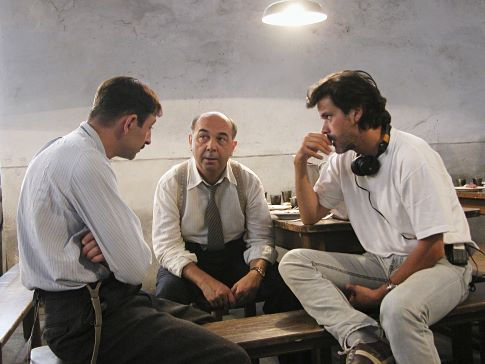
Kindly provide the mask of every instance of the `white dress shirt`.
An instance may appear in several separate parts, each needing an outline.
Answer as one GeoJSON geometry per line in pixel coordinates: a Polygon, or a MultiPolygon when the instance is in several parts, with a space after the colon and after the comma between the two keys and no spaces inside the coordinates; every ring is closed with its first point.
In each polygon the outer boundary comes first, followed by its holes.
{"type": "Polygon", "coordinates": [[[144,240],[139,219],[122,200],[118,191],[116,177],[111,167],[103,145],[97,133],[87,122],[83,122],[80,127],[63,137],[53,141],[37,154],[29,165],[21,188],[17,219],[17,230],[19,246],[21,277],[22,283],[29,289],[39,288],[50,291],[56,291],[77,289],[108,276],[110,270],[119,281],[135,285],[140,284],[151,263],[151,252],[144,240]],[[109,266],[109,271],[104,265],[92,263],[81,254],[82,245],[80,241],[88,230],[92,232],[109,266]]]}
{"type": "MultiPolygon", "coordinates": [[[[181,220],[177,203],[177,194],[178,186],[175,166],[165,173],[159,181],[154,197],[153,226],[152,240],[155,254],[161,265],[175,275],[180,277],[185,266],[191,262],[197,262],[196,255],[185,249],[185,240],[207,246],[208,228],[204,221],[206,208],[209,200],[209,191],[197,169],[195,160],[191,157],[187,175],[187,190],[185,210],[181,220]]],[[[243,236],[247,248],[244,253],[244,258],[247,264],[252,260],[262,258],[273,264],[277,256],[272,238],[272,223],[262,184],[256,174],[241,164],[241,178],[245,187],[245,195],[247,199],[245,217],[241,210],[236,187],[237,183],[229,162],[221,178],[217,183],[221,183],[217,190],[215,198],[221,218],[225,243],[235,240],[243,236]]]]}

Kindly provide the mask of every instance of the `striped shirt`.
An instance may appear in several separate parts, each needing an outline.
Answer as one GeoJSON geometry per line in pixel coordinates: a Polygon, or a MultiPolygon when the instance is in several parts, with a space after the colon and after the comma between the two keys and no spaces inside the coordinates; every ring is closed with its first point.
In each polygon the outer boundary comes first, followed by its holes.
{"type": "Polygon", "coordinates": [[[44,290],[55,291],[78,289],[89,283],[108,277],[110,270],[119,281],[133,285],[140,284],[151,263],[151,252],[144,240],[139,219],[122,200],[117,187],[117,181],[102,143],[97,133],[87,122],[83,122],[80,127],[64,137],[53,140],[36,155],[29,165],[21,189],[17,217],[17,229],[22,283],[29,289],[39,288],[44,290]],[[105,258],[107,265],[92,263],[81,254],[81,240],[88,230],[92,232],[105,258]]]}

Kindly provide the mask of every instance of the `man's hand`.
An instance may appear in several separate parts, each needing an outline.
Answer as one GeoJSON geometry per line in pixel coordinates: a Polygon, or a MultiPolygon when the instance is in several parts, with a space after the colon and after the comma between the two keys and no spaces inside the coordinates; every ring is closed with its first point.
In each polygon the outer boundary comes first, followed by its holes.
{"type": "Polygon", "coordinates": [[[82,254],[92,262],[95,263],[101,263],[106,261],[92,233],[88,232],[82,239],[81,242],[83,246],[82,250],[82,254]]]}
{"type": "Polygon", "coordinates": [[[376,289],[372,289],[359,285],[347,284],[346,288],[348,292],[348,299],[352,306],[358,309],[363,310],[370,309],[378,307],[384,297],[387,293],[384,285],[376,289]]]}
{"type": "Polygon", "coordinates": [[[225,285],[219,281],[211,277],[199,286],[206,300],[208,301],[212,308],[219,308],[223,307],[226,310],[236,305],[236,299],[230,289],[225,285]]]}
{"type": "Polygon", "coordinates": [[[310,157],[314,157],[318,159],[324,158],[318,153],[319,151],[323,153],[328,155],[332,152],[331,143],[326,134],[318,133],[308,133],[305,137],[301,146],[297,153],[296,152],[294,163],[300,165],[302,164],[306,166],[306,162],[310,157]]]}
{"type": "Polygon", "coordinates": [[[231,290],[235,297],[238,305],[242,305],[253,301],[256,296],[260,286],[263,279],[261,275],[255,270],[251,270],[237,282],[234,285],[231,290]]]}

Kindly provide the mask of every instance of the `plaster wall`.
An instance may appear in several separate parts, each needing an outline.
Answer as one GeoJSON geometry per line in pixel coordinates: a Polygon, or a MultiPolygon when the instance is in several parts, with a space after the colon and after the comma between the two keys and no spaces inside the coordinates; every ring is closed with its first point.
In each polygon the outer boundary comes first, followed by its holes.
{"type": "Polygon", "coordinates": [[[315,110],[304,109],[306,87],[328,73],[343,69],[365,69],[374,76],[383,94],[387,97],[394,127],[413,133],[425,139],[441,154],[452,177],[482,175],[485,170],[485,132],[482,109],[485,86],[485,3],[481,0],[401,0],[321,1],[328,15],[327,22],[298,29],[289,29],[267,26],[260,22],[262,11],[269,1],[205,0],[3,0],[0,4],[0,159],[4,207],[3,266],[12,266],[16,259],[15,211],[21,182],[28,162],[39,148],[50,139],[67,133],[86,118],[96,87],[108,77],[123,74],[138,77],[153,87],[163,101],[164,115],[157,123],[151,146],[140,153],[135,161],[115,161],[113,165],[118,176],[121,191],[128,203],[142,219],[146,238],[150,242],[152,194],[159,176],[172,165],[189,156],[187,137],[190,120],[199,112],[219,109],[235,119],[239,127],[238,146],[234,155],[257,172],[270,194],[293,187],[292,154],[297,150],[305,133],[321,129],[315,110]]]}

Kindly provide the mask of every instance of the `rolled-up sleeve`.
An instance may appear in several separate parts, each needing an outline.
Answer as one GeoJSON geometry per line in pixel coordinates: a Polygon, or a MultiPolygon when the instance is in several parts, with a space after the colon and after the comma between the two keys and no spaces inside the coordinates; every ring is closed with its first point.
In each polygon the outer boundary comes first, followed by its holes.
{"type": "Polygon", "coordinates": [[[150,249],[144,240],[140,221],[134,213],[122,200],[117,188],[116,178],[107,161],[97,158],[92,158],[87,154],[83,154],[78,160],[77,164],[73,169],[71,187],[74,198],[72,202],[80,217],[94,236],[111,271],[119,281],[133,285],[137,285],[141,283],[151,263],[152,255],[150,249]]]}
{"type": "Polygon", "coordinates": [[[188,264],[192,262],[197,262],[197,256],[185,249],[185,243],[182,238],[180,224],[180,213],[177,204],[177,190],[178,186],[176,180],[173,176],[173,169],[161,178],[157,186],[154,198],[152,235],[152,240],[154,252],[157,259],[162,266],[176,276],[181,277],[183,268],[188,264]]]}
{"type": "Polygon", "coordinates": [[[267,202],[264,197],[264,189],[262,183],[256,175],[248,172],[246,183],[247,198],[246,211],[246,226],[247,230],[245,236],[245,240],[247,248],[244,254],[244,259],[247,264],[254,259],[264,259],[273,264],[276,259],[277,253],[274,247],[272,228],[272,221],[267,202]]]}

